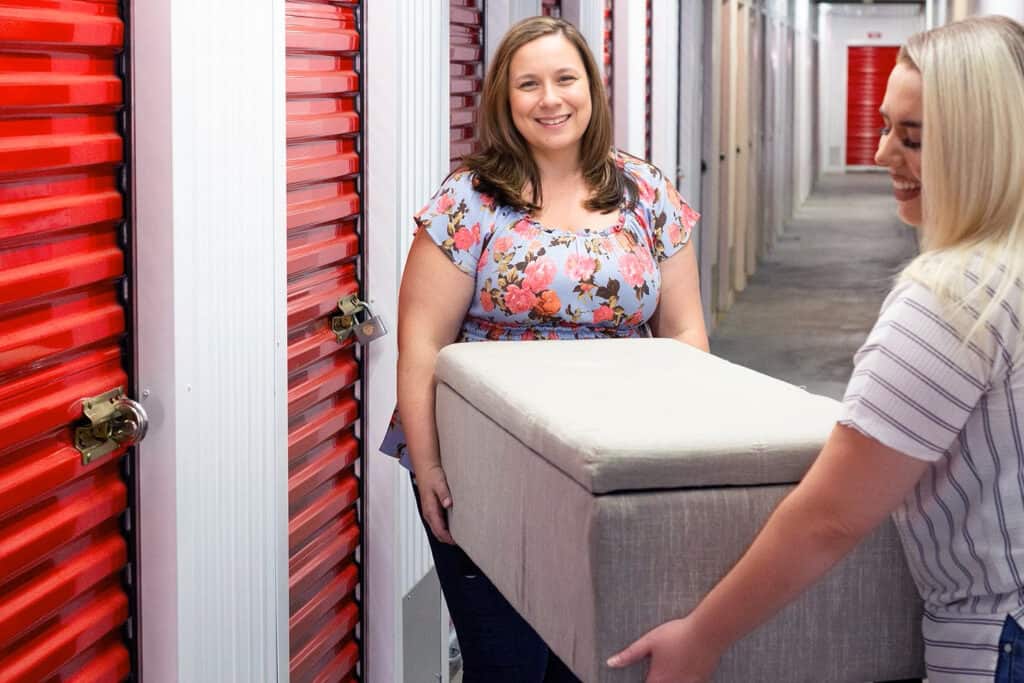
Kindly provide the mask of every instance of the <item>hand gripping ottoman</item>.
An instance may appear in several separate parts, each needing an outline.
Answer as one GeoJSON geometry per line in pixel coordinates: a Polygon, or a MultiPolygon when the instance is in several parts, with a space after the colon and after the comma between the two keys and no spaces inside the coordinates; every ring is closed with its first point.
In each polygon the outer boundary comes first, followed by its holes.
{"type": "MultiPolygon", "coordinates": [[[[455,502],[449,519],[454,538],[570,668],[585,682],[641,681],[643,666],[613,672],[603,660],[654,626],[689,611],[742,554],[779,500],[801,479],[835,423],[840,404],[670,340],[637,339],[451,345],[441,352],[437,366],[437,418],[443,462],[455,502]]],[[[813,683],[885,681],[922,675],[921,606],[894,527],[887,522],[802,598],[736,645],[723,659],[715,680],[732,682],[813,683]]]]}

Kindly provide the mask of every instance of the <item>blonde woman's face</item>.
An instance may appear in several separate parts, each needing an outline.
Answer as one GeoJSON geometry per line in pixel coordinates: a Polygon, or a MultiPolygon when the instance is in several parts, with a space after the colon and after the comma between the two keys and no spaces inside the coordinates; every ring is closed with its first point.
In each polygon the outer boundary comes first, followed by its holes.
{"type": "Polygon", "coordinates": [[[554,153],[571,149],[577,150],[591,119],[591,105],[589,85],[584,65],[575,47],[562,35],[554,34],[539,38],[524,45],[516,51],[511,60],[509,70],[509,104],[514,125],[527,142],[535,155],[554,153]]]}
{"type": "Polygon", "coordinates": [[[904,222],[914,226],[920,226],[922,222],[921,187],[922,93],[922,80],[919,71],[901,63],[892,70],[880,111],[884,124],[875,158],[876,164],[888,168],[892,181],[893,191],[898,203],[898,215],[904,222]]]}

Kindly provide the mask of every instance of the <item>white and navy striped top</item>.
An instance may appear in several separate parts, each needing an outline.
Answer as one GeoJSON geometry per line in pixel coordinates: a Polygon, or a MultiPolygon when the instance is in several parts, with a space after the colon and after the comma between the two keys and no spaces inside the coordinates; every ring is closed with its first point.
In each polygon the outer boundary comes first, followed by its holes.
{"type": "MultiPolygon", "coordinates": [[[[923,625],[929,683],[993,679],[1000,631],[1008,614],[1024,624],[1024,373],[1019,366],[1024,348],[1021,325],[1024,312],[1004,303],[987,328],[966,345],[937,298],[920,283],[899,284],[885,300],[878,322],[855,357],[855,369],[846,392],[841,422],[902,453],[934,463],[894,515],[913,576],[925,602],[923,625]]],[[[1021,301],[1019,287],[1013,300],[1021,301]]]]}

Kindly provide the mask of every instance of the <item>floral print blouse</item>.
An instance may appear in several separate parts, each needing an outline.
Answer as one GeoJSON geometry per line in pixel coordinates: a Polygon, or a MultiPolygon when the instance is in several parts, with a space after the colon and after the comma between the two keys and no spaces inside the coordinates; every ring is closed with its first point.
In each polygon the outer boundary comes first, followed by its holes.
{"type": "MultiPolygon", "coordinates": [[[[647,324],[658,304],[661,280],[658,264],[684,248],[699,217],[657,168],[632,156],[615,151],[616,162],[638,186],[638,202],[632,210],[620,206],[620,217],[614,224],[593,226],[576,231],[541,224],[524,211],[497,205],[492,197],[475,190],[473,172],[460,170],[450,176],[427,205],[414,216],[418,231],[425,231],[455,266],[475,279],[476,294],[462,324],[458,341],[569,339],[648,336],[647,324]]],[[[380,450],[399,459],[411,469],[402,429],[396,410],[380,450]]]]}

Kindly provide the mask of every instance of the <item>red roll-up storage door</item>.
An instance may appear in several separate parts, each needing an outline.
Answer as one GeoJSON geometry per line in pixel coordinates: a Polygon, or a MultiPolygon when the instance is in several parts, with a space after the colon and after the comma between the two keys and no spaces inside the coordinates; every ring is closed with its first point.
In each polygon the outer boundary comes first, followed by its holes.
{"type": "Polygon", "coordinates": [[[128,623],[131,601],[125,586],[130,545],[122,531],[127,514],[128,488],[122,476],[123,447],[83,465],[83,456],[74,448],[73,429],[83,418],[83,400],[119,387],[128,392],[126,317],[122,302],[126,266],[120,239],[124,225],[122,112],[124,108],[121,56],[125,32],[116,0],[22,0],[0,3],[0,683],[34,683],[45,680],[120,681],[131,675],[128,623]]]}
{"type": "Polygon", "coordinates": [[[645,158],[650,161],[652,154],[651,134],[652,130],[652,7],[652,0],[646,0],[646,28],[645,51],[645,158]]]}
{"type": "Polygon", "coordinates": [[[355,554],[362,534],[358,506],[362,488],[354,467],[361,453],[357,426],[361,413],[357,389],[362,368],[353,337],[340,344],[329,327],[340,297],[359,292],[358,263],[362,228],[361,131],[361,4],[331,0],[289,0],[286,4],[288,178],[287,261],[288,283],[289,526],[290,678],[292,682],[349,680],[361,658],[356,632],[362,613],[355,593],[361,577],[355,554]]]}
{"type": "Polygon", "coordinates": [[[848,51],[847,128],[846,143],[846,164],[850,166],[873,166],[882,121],[879,112],[889,75],[895,65],[899,50],[899,46],[849,46],[848,51]]]}
{"type": "Polygon", "coordinates": [[[557,18],[562,16],[561,4],[561,0],[542,0],[542,12],[544,16],[556,17],[557,18]]]}
{"type": "Polygon", "coordinates": [[[604,17],[604,30],[603,53],[604,75],[604,85],[610,106],[613,102],[612,76],[613,66],[613,7],[612,0],[605,0],[604,17]]]}
{"type": "Polygon", "coordinates": [[[458,165],[462,157],[475,151],[477,141],[476,130],[476,119],[483,79],[483,0],[451,0],[450,7],[450,107],[451,111],[450,156],[453,167],[458,165]]]}

